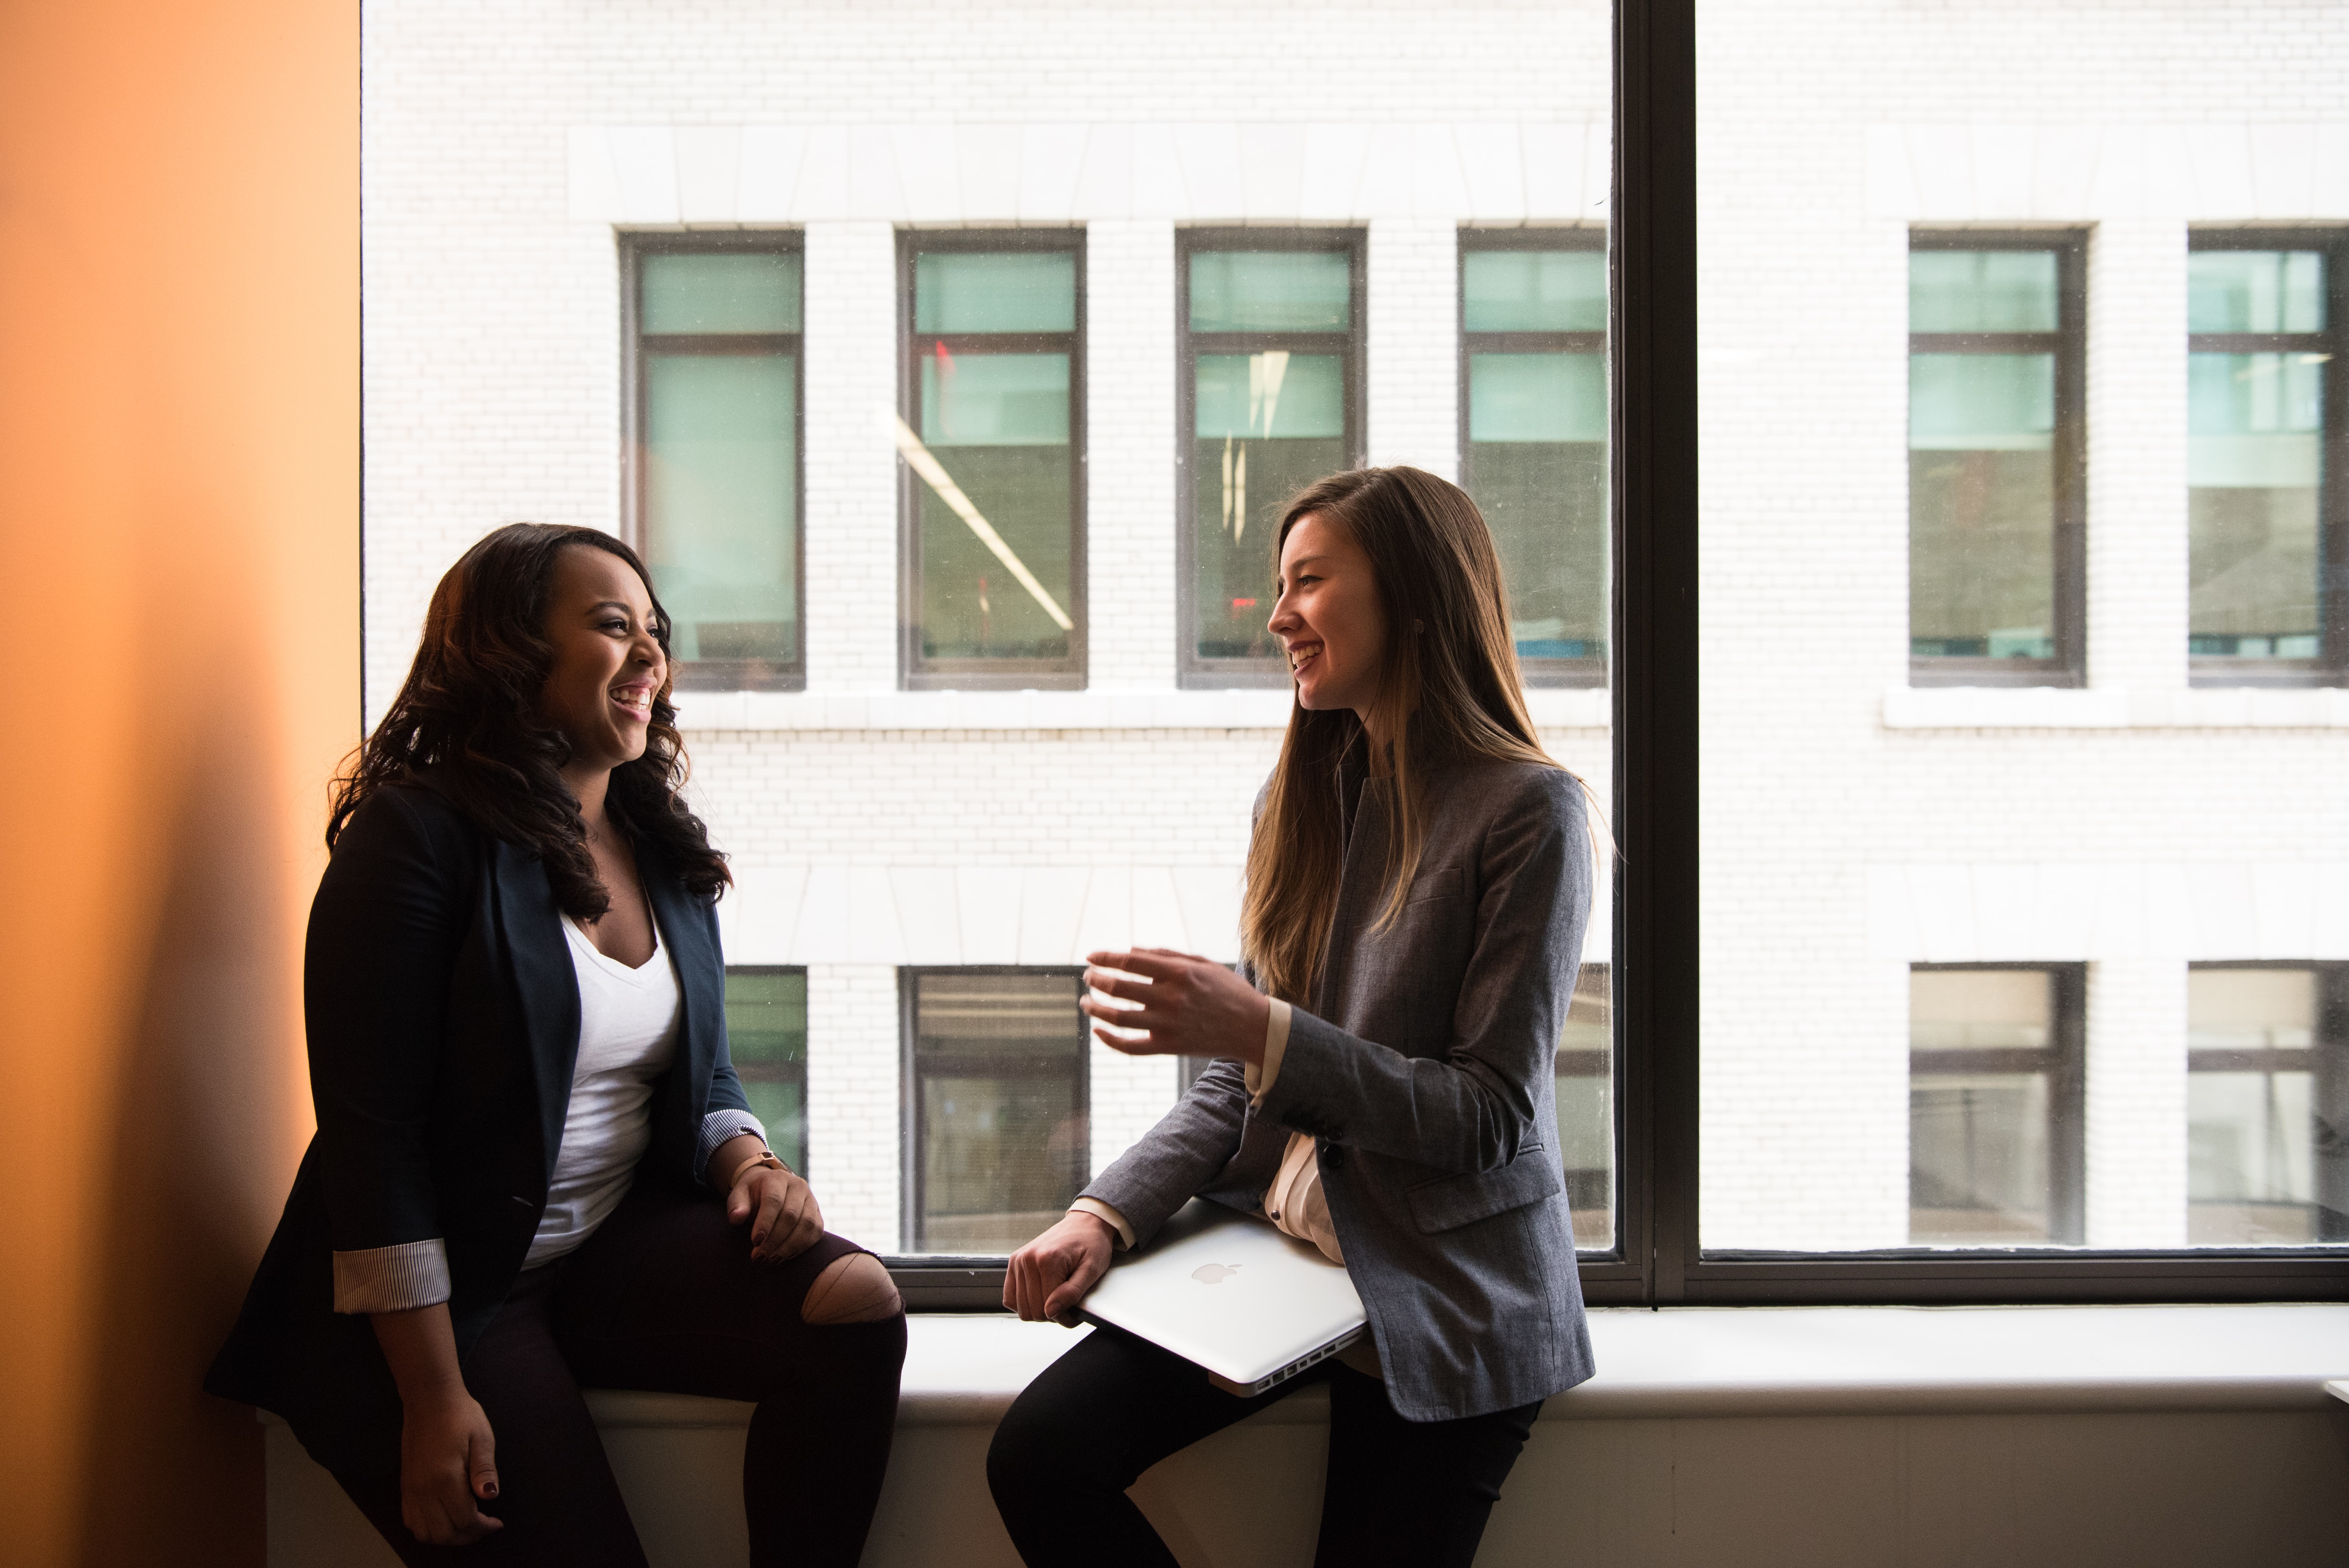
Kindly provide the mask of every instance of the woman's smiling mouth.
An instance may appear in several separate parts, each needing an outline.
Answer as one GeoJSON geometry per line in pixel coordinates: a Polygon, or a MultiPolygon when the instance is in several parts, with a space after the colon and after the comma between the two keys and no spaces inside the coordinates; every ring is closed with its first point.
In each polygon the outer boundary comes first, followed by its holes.
{"type": "Polygon", "coordinates": [[[640,683],[612,688],[610,694],[613,703],[636,720],[649,722],[655,690],[650,685],[640,683]]]}

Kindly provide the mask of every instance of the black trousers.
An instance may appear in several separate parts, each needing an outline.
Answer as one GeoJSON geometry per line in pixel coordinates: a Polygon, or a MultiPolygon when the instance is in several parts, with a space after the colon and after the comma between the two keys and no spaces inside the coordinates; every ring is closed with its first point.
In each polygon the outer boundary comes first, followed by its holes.
{"type": "Polygon", "coordinates": [[[1176,1568],[1176,1561],[1124,1491],[1153,1463],[1261,1409],[1309,1381],[1327,1380],[1330,1390],[1330,1450],[1316,1560],[1320,1568],[1468,1568],[1495,1502],[1529,1434],[1541,1403],[1457,1420],[1414,1424],[1395,1413],[1380,1381],[1330,1362],[1261,1396],[1244,1399],[1214,1387],[1199,1367],[1122,1331],[1101,1326],[1028,1386],[999,1425],[988,1458],[988,1482],[1007,1529],[1029,1568],[1176,1568]]]}
{"type": "Polygon", "coordinates": [[[829,1233],[805,1253],[779,1265],[751,1262],[748,1227],[730,1226],[713,1195],[634,1192],[576,1253],[523,1274],[462,1367],[467,1387],[492,1425],[501,1495],[481,1506],[505,1527],[468,1547],[425,1547],[400,1522],[398,1425],[380,1423],[309,1446],[407,1563],[492,1568],[646,1568],[644,1554],[580,1389],[586,1387],[686,1393],[755,1402],[741,1480],[755,1568],[854,1568],[863,1550],[889,1455],[905,1338],[905,1318],[815,1327],[800,1316],[806,1291],[827,1264],[862,1249],[829,1233]]]}

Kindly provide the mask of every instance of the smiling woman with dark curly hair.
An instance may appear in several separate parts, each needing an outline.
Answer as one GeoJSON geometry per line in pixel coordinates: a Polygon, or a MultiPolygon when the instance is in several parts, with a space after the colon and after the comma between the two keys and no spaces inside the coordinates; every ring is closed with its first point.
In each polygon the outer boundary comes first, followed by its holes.
{"type": "Polygon", "coordinates": [[[731,879],[680,793],[687,768],[669,695],[669,624],[634,552],[595,530],[514,523],[473,545],[439,584],[409,677],[336,791],[305,957],[305,1016],[317,1130],[239,1322],[207,1380],[212,1391],[279,1411],[407,1562],[440,1562],[450,1545],[484,1563],[640,1565],[646,1562],[579,1390],[585,1385],[674,1391],[756,1401],[743,1473],[753,1563],[854,1564],[863,1550],[889,1450],[905,1330],[899,1300],[877,1258],[826,1231],[808,1185],[770,1152],[728,1056],[716,902],[731,879]]]}

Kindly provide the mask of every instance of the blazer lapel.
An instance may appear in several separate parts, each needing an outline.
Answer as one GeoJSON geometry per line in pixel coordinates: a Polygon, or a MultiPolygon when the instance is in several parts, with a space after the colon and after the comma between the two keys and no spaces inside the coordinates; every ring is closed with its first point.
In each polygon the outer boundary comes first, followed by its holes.
{"type": "Polygon", "coordinates": [[[581,1023],[576,975],[561,923],[564,918],[540,861],[508,843],[492,839],[492,843],[499,923],[515,982],[515,995],[533,1071],[543,1142],[543,1179],[550,1181],[559,1148],[577,1055],[581,1023]]]}

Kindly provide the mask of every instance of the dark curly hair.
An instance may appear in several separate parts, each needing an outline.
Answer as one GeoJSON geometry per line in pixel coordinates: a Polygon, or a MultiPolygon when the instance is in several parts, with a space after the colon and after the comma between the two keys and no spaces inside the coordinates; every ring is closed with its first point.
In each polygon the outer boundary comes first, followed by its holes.
{"type": "MultiPolygon", "coordinates": [[[[595,868],[579,805],[560,776],[571,752],[565,736],[539,718],[541,694],[554,664],[554,650],[541,632],[554,566],[564,548],[577,545],[604,551],[627,562],[653,597],[653,632],[666,656],[672,625],[636,553],[613,536],[587,528],[513,522],[483,536],[447,572],[433,593],[415,663],[389,710],[335,785],[326,841],[330,849],[351,817],[376,790],[394,782],[428,783],[492,835],[538,855],[561,908],[572,917],[593,922],[607,911],[611,900],[595,868]]],[[[722,854],[709,844],[707,828],[681,799],[688,766],[667,680],[655,696],[646,751],[611,772],[607,803],[627,830],[656,842],[690,892],[714,900],[732,882],[722,854]]]]}

